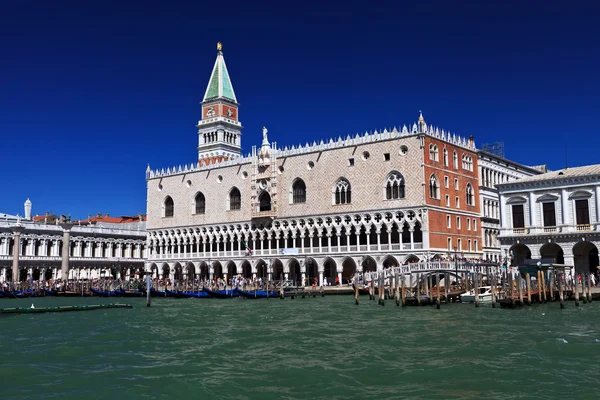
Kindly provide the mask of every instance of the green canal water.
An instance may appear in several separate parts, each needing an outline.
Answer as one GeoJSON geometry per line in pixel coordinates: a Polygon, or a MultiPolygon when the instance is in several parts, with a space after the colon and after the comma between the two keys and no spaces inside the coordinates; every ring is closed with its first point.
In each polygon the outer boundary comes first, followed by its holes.
{"type": "MultiPolygon", "coordinates": [[[[433,307],[397,307],[389,301],[384,308],[363,296],[358,307],[348,295],[289,300],[153,299],[152,307],[146,309],[144,299],[119,299],[134,305],[134,309],[120,309],[52,314],[6,316],[0,318],[0,396],[4,399],[142,399],[149,398],[264,399],[527,399],[600,399],[600,301],[576,308],[572,302],[563,311],[554,303],[517,310],[508,310],[452,304],[437,310],[433,307]]],[[[71,304],[97,304],[115,301],[111,299],[45,299],[0,300],[0,307],[30,306],[33,301],[37,307],[71,304]]]]}

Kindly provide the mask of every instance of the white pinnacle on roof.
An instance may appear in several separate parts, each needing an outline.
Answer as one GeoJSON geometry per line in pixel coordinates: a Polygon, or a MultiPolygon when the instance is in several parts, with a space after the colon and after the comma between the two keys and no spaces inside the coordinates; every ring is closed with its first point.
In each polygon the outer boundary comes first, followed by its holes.
{"type": "Polygon", "coordinates": [[[229,75],[227,69],[223,55],[221,41],[217,45],[218,53],[204,97],[203,102],[209,100],[219,98],[225,98],[237,103],[237,101],[229,75]]]}

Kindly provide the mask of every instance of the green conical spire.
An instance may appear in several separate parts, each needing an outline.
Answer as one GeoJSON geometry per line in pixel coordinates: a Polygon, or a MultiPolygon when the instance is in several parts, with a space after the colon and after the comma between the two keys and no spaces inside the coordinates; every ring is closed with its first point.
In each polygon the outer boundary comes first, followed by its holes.
{"type": "Polygon", "coordinates": [[[221,98],[225,98],[237,103],[237,100],[234,92],[221,49],[222,47],[220,41],[217,45],[218,53],[203,101],[205,101],[221,97],[221,98]]]}

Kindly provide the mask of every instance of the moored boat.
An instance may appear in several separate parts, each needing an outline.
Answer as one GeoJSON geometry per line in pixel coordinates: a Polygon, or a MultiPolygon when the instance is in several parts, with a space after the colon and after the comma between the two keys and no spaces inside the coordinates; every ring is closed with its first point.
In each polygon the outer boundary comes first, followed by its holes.
{"type": "Polygon", "coordinates": [[[91,290],[93,294],[102,297],[115,297],[123,295],[121,294],[123,293],[119,290],[107,291],[103,291],[95,289],[92,288],[91,290]]]}
{"type": "MultiPolygon", "coordinates": [[[[477,289],[479,290],[477,295],[479,299],[478,302],[483,303],[492,302],[492,286],[483,286],[477,289]]],[[[462,303],[474,303],[476,298],[475,288],[474,288],[467,292],[460,295],[460,299],[462,303]]]]}
{"type": "Polygon", "coordinates": [[[212,297],[223,299],[227,298],[238,297],[240,296],[239,290],[237,288],[226,290],[212,290],[205,287],[203,290],[212,297]]]}

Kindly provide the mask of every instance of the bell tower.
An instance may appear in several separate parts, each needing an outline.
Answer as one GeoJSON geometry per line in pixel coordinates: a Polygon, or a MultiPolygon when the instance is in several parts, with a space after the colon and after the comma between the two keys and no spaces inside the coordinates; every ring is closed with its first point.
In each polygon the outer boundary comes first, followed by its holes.
{"type": "Polygon", "coordinates": [[[239,157],[241,152],[241,134],[242,126],[238,119],[238,105],[222,52],[222,45],[219,41],[217,45],[217,57],[209,81],[202,103],[202,118],[197,124],[199,138],[198,145],[198,160],[201,165],[207,165],[239,157]]]}

